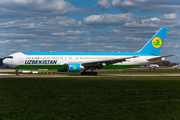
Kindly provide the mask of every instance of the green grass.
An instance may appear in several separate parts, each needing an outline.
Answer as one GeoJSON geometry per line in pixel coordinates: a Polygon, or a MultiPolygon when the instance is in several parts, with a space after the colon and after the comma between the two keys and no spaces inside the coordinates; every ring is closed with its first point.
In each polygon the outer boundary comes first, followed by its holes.
{"type": "Polygon", "coordinates": [[[153,119],[169,120],[170,119],[180,119],[180,77],[114,77],[98,78],[93,78],[25,78],[19,78],[15,79],[11,78],[7,79],[0,79],[0,119],[35,119],[33,120],[42,119],[77,119],[75,120],[84,119],[94,120],[105,119],[130,119],[135,120],[148,119],[152,120],[153,119]]]}

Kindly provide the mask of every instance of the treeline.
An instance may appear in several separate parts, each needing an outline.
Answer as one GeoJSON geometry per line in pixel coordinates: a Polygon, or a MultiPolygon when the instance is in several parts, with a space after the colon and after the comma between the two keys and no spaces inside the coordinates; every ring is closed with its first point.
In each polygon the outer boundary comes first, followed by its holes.
{"type": "Polygon", "coordinates": [[[171,63],[168,61],[161,61],[163,62],[159,62],[158,65],[161,66],[168,66],[171,67],[169,66],[179,65],[179,63],[171,63]]]}

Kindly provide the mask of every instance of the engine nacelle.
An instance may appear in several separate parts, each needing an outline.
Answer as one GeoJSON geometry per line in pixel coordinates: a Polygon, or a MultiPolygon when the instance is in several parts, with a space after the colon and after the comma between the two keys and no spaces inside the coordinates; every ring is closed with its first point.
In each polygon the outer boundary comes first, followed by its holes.
{"type": "Polygon", "coordinates": [[[81,72],[79,71],[85,68],[78,63],[69,63],[67,67],[67,71],[70,72],[81,72]]]}

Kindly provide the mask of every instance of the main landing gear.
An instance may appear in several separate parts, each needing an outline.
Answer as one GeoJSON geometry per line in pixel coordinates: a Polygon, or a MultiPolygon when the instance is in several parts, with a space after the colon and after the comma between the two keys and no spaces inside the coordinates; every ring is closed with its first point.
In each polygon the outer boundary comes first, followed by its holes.
{"type": "Polygon", "coordinates": [[[19,76],[19,73],[17,69],[16,72],[16,76],[19,76]]]}
{"type": "Polygon", "coordinates": [[[81,71],[81,75],[97,75],[97,72],[87,72],[83,71],[82,73],[81,71]]]}
{"type": "Polygon", "coordinates": [[[96,69],[95,66],[89,66],[91,67],[85,66],[85,68],[83,72],[81,72],[81,75],[97,75],[97,72],[92,72],[96,69]],[[87,70],[90,69],[92,71],[90,72],[86,72],[86,70],[87,70]]]}

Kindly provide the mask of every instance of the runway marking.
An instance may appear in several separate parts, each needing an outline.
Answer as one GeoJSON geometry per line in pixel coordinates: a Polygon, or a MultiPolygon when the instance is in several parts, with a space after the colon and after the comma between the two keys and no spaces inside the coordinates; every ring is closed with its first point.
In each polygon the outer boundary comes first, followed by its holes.
{"type": "Polygon", "coordinates": [[[13,75],[11,74],[0,74],[1,75],[13,75]]]}

